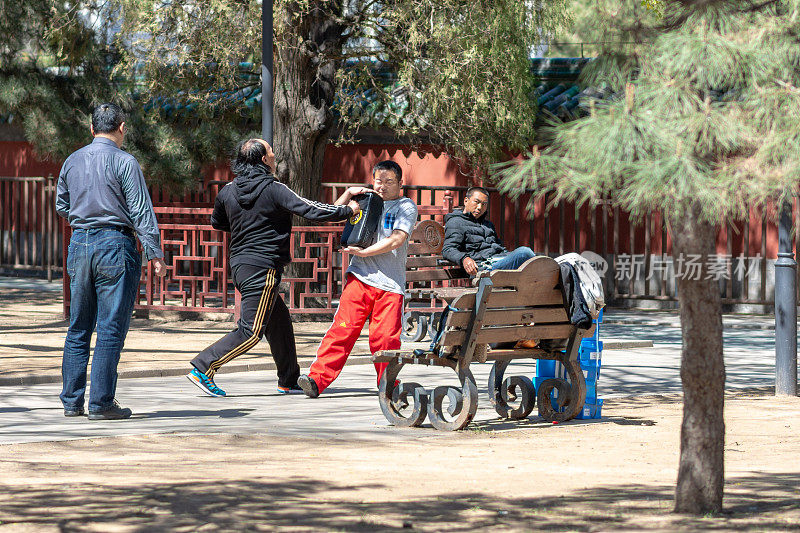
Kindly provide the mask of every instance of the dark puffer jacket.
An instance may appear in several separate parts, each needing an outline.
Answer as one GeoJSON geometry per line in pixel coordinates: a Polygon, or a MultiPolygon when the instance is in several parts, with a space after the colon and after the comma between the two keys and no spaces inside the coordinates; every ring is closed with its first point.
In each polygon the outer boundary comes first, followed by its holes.
{"type": "Polygon", "coordinates": [[[460,266],[464,258],[469,257],[479,263],[499,254],[507,252],[506,248],[500,243],[494,225],[486,219],[486,213],[477,219],[470,214],[465,214],[462,209],[457,209],[445,217],[445,239],[442,252],[444,258],[460,266]]]}

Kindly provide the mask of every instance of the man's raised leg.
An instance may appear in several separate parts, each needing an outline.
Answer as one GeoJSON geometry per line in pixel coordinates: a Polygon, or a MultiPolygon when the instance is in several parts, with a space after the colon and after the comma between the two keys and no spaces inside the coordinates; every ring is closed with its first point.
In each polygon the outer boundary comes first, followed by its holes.
{"type": "Polygon", "coordinates": [[[307,376],[302,376],[298,382],[308,396],[315,396],[314,389],[317,395],[325,390],[339,375],[367,319],[371,314],[373,306],[373,291],[378,290],[361,282],[354,276],[350,275],[341,297],[332,325],[326,333],[318,349],[316,358],[312,364],[307,376]],[[312,380],[313,384],[307,381],[312,380]]]}
{"type": "Polygon", "coordinates": [[[517,248],[504,257],[492,264],[491,270],[512,270],[516,269],[530,259],[537,255],[528,247],[523,247],[517,248]]]}

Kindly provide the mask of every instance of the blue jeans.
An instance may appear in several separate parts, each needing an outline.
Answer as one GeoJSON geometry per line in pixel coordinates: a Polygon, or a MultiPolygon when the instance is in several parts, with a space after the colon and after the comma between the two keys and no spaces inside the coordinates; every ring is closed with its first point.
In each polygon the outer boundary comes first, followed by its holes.
{"type": "Polygon", "coordinates": [[[68,251],[67,272],[70,277],[71,300],[70,305],[70,323],[65,342],[62,365],[63,390],[60,397],[65,409],[77,410],[83,408],[91,338],[96,325],[97,335],[91,369],[91,384],[88,408],[90,412],[105,410],[113,405],[117,378],[117,366],[130,323],[141,271],[141,258],[137,250],[134,234],[108,228],[86,230],[74,229],[68,251]]]}
{"type": "Polygon", "coordinates": [[[528,260],[534,257],[536,254],[528,247],[519,247],[498,259],[495,259],[488,268],[488,270],[512,270],[516,269],[528,260]]]}

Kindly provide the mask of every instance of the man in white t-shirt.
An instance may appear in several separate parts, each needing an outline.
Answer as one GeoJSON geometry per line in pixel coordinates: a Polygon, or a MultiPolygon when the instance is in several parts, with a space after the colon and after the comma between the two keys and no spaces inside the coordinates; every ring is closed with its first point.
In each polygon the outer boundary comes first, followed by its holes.
{"type": "MultiPolygon", "coordinates": [[[[307,375],[301,375],[297,382],[308,397],[315,398],[333,382],[341,371],[365,323],[369,319],[369,346],[372,353],[382,350],[400,349],[404,297],[406,260],[409,236],[417,220],[417,208],[413,201],[402,196],[402,170],[394,161],[382,161],[373,168],[374,191],[383,199],[384,205],[379,226],[374,237],[375,242],[365,248],[349,247],[344,249],[353,256],[346,274],[346,283],[332,324],[322,341],[307,375]]],[[[350,188],[336,201],[337,205],[347,203],[358,191],[350,188]]],[[[386,363],[375,363],[379,382],[386,367],[386,363]]]]}

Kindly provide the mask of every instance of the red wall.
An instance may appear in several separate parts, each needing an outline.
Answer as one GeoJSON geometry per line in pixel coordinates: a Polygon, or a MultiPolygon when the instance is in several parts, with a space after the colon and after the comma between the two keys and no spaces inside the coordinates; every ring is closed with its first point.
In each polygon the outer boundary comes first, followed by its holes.
{"type": "Polygon", "coordinates": [[[50,174],[57,176],[61,166],[61,162],[46,161],[42,158],[37,157],[31,145],[26,142],[0,142],[0,176],[25,177],[31,177],[46,176],[50,174]]]}
{"type": "Polygon", "coordinates": [[[409,185],[444,186],[463,185],[467,184],[467,177],[460,172],[458,166],[447,155],[428,146],[422,146],[419,151],[412,151],[410,147],[401,145],[351,144],[338,146],[331,145],[326,150],[323,171],[323,182],[354,183],[371,183],[371,168],[381,160],[391,159],[399,164],[403,170],[404,184],[409,185]]]}

